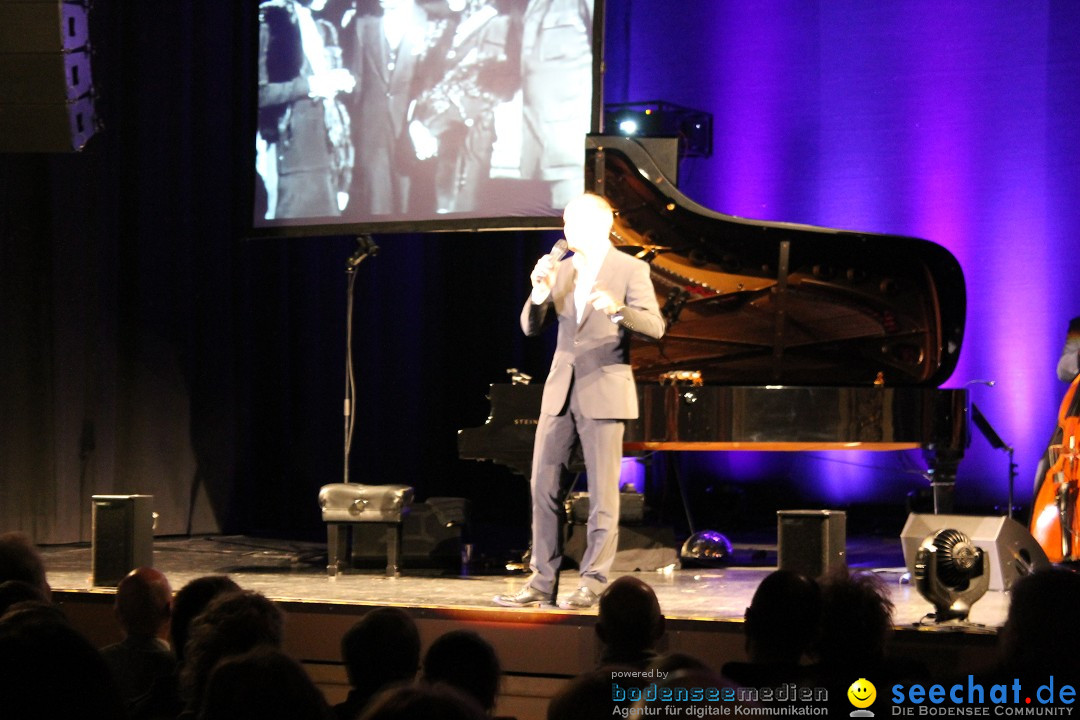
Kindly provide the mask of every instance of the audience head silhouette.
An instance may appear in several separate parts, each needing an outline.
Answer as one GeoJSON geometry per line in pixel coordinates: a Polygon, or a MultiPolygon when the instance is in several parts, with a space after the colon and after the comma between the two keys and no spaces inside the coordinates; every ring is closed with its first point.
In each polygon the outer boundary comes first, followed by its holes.
{"type": "Polygon", "coordinates": [[[179,663],[183,661],[185,656],[185,647],[188,637],[191,623],[199,614],[203,612],[212,600],[219,595],[240,590],[240,586],[226,575],[210,575],[197,578],[188,582],[176,594],[173,600],[170,633],[172,647],[179,663]]]}
{"type": "Polygon", "coordinates": [[[370,610],[346,632],[341,641],[341,652],[351,689],[346,701],[336,705],[334,709],[339,718],[353,718],[368,705],[373,696],[381,690],[393,685],[413,682],[419,667],[420,651],[419,632],[413,619],[403,610],[389,607],[370,610]]]}
{"type": "Polygon", "coordinates": [[[0,583],[0,617],[4,616],[8,609],[19,603],[25,602],[48,603],[49,599],[39,586],[20,580],[7,580],[0,583]]]}
{"type": "Polygon", "coordinates": [[[333,716],[320,690],[315,686],[299,663],[278,650],[267,646],[261,646],[246,653],[226,658],[219,663],[211,673],[207,683],[200,720],[236,720],[246,718],[262,720],[330,720],[333,716]]]}
{"type": "Polygon", "coordinates": [[[47,603],[24,601],[12,606],[0,622],[0,706],[4,718],[95,718],[123,720],[126,716],[120,693],[104,661],[96,648],[72,627],[58,608],[47,603]]]}
{"type": "Polygon", "coordinates": [[[416,685],[390,688],[374,698],[369,708],[360,716],[360,720],[484,720],[486,716],[481,708],[470,698],[454,688],[444,685],[416,685]]]}
{"type": "Polygon", "coordinates": [[[1080,655],[1076,652],[1080,644],[1080,620],[1072,609],[1080,607],[1080,574],[1064,568],[1048,568],[1023,577],[1013,585],[1007,617],[999,638],[1002,662],[1010,672],[1061,677],[1080,677],[1080,655]]]}
{"type": "Polygon", "coordinates": [[[283,639],[284,619],[282,612],[275,604],[260,593],[245,590],[223,594],[215,598],[191,624],[185,663],[181,671],[181,681],[188,709],[196,713],[200,708],[208,677],[216,664],[225,658],[241,654],[263,645],[279,648],[283,639]]]}
{"type": "Polygon", "coordinates": [[[40,555],[35,546],[25,534],[18,532],[7,532],[0,535],[0,583],[10,580],[15,580],[25,582],[41,590],[47,599],[51,598],[51,590],[46,578],[45,568],[40,555]]]}
{"type": "Polygon", "coordinates": [[[603,662],[607,664],[624,664],[642,667],[650,662],[654,655],[652,651],[664,632],[665,622],[657,597],[649,585],[634,576],[622,576],[609,584],[600,597],[596,633],[605,647],[603,662]]]}
{"type": "Polygon", "coordinates": [[[759,585],[745,614],[746,649],[751,662],[797,664],[816,639],[821,609],[821,590],[816,582],[798,573],[785,570],[777,570],[766,577],[759,585]]]}
{"type": "Polygon", "coordinates": [[[871,668],[884,662],[886,644],[891,633],[894,607],[884,583],[879,577],[871,572],[850,573],[846,570],[825,576],[821,586],[822,611],[820,632],[818,636],[817,649],[819,660],[825,665],[871,668]]]}
{"type": "Polygon", "coordinates": [[[612,670],[632,670],[626,666],[606,666],[606,667],[580,674],[571,680],[551,698],[547,711],[547,720],[594,720],[613,716],[617,708],[628,706],[628,702],[618,702],[613,700],[612,683],[612,670]]]}
{"type": "Polygon", "coordinates": [[[474,699],[488,713],[494,708],[501,675],[501,670],[495,650],[488,642],[473,631],[457,630],[446,633],[434,641],[425,655],[423,665],[423,680],[429,684],[444,683],[460,690],[474,699]]]}
{"type": "Polygon", "coordinates": [[[699,658],[690,654],[679,652],[662,654],[649,664],[649,669],[660,671],[664,677],[677,672],[686,671],[710,671],[709,665],[699,658]]]}
{"type": "Polygon", "coordinates": [[[415,623],[407,613],[397,608],[379,608],[370,611],[347,631],[342,640],[342,653],[350,683],[355,687],[366,686],[380,688],[393,683],[413,681],[419,668],[420,646],[419,634],[415,623]]]}
{"type": "Polygon", "coordinates": [[[132,571],[120,581],[117,588],[114,605],[115,612],[120,625],[128,636],[141,638],[166,637],[171,613],[172,591],[166,576],[155,568],[143,567],[132,571]]]}

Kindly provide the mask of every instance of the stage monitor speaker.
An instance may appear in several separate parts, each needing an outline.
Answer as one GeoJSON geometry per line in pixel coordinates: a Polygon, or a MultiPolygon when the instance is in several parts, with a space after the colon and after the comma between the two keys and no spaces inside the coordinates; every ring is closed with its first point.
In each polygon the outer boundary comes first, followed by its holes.
{"type": "Polygon", "coordinates": [[[0,152],[53,152],[81,150],[97,129],[89,51],[88,10],[83,2],[62,2],[58,0],[0,0],[0,152]]]}
{"type": "MultiPolygon", "coordinates": [[[[403,568],[459,568],[465,561],[465,551],[464,529],[468,525],[469,501],[463,498],[431,497],[427,501],[412,504],[402,523],[402,543],[401,564],[403,568]]],[[[352,566],[363,568],[384,567],[386,563],[386,530],[376,525],[358,523],[353,526],[352,566]]]]}
{"type": "MultiPolygon", "coordinates": [[[[644,522],[645,512],[645,496],[641,493],[632,490],[620,492],[619,526],[640,524],[644,522]]],[[[568,495],[564,502],[564,509],[567,522],[573,525],[583,525],[587,524],[590,511],[590,497],[588,492],[573,492],[568,495]]]]}
{"type": "Polygon", "coordinates": [[[778,568],[799,573],[810,578],[818,578],[836,568],[846,567],[846,515],[844,511],[826,510],[785,510],[777,512],[778,532],[778,568]]]}
{"type": "MultiPolygon", "coordinates": [[[[673,529],[666,526],[638,526],[620,526],[616,554],[611,569],[616,572],[651,572],[678,564],[678,548],[673,529]]],[[[564,530],[564,557],[579,566],[587,547],[587,534],[585,526],[575,526],[565,525],[564,530]]]]}
{"type": "Polygon", "coordinates": [[[917,550],[924,539],[942,529],[951,528],[963,532],[980,548],[990,556],[990,590],[1008,591],[1018,579],[1036,570],[1050,566],[1047,556],[1025,527],[1012,519],[1002,516],[972,516],[933,514],[910,514],[901,533],[901,539],[905,565],[913,575],[917,550]]]}
{"type": "Polygon", "coordinates": [[[152,507],[153,495],[93,495],[92,500],[92,586],[114,586],[133,569],[153,566],[153,534],[154,520],[152,507]]]}

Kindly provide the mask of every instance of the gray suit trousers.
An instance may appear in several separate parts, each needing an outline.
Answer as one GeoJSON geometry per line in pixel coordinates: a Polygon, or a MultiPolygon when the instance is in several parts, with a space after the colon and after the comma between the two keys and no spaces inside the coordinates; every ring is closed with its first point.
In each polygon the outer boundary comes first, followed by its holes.
{"type": "Polygon", "coordinates": [[[544,593],[558,592],[558,568],[561,562],[560,525],[562,515],[560,482],[564,466],[568,463],[575,440],[580,437],[587,471],[590,512],[587,523],[587,550],[580,564],[581,584],[599,594],[610,580],[610,572],[617,548],[619,508],[619,488],[624,420],[590,419],[581,414],[573,386],[566,407],[559,415],[541,414],[535,437],[531,480],[532,498],[532,533],[533,539],[530,586],[544,593]]]}

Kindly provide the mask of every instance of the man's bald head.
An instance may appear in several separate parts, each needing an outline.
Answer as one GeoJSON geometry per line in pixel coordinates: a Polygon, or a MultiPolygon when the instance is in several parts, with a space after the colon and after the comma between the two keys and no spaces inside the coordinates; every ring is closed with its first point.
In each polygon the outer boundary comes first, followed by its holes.
{"type": "Polygon", "coordinates": [[[132,570],[118,585],[115,603],[115,610],[122,627],[129,636],[151,637],[162,636],[167,627],[171,612],[172,593],[170,585],[165,575],[154,568],[145,567],[132,570]]]}
{"type": "Polygon", "coordinates": [[[609,202],[601,196],[591,193],[586,193],[571,200],[563,211],[564,225],[564,232],[570,248],[576,252],[595,253],[610,247],[610,233],[614,219],[613,209],[609,202]]]}

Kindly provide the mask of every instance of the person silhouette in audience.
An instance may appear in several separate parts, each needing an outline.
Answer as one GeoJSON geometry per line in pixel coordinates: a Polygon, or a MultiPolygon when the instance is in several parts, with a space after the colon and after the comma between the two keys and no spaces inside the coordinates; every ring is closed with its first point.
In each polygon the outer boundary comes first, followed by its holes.
{"type": "Polygon", "coordinates": [[[41,590],[46,600],[51,600],[51,589],[47,581],[45,568],[38,550],[25,534],[18,532],[7,532],[0,535],[0,583],[12,580],[25,582],[41,590]]]}
{"type": "Polygon", "coordinates": [[[817,582],[800,574],[785,570],[777,570],[766,577],[759,585],[745,614],[744,631],[749,662],[728,662],[721,668],[724,676],[745,687],[764,687],[802,680],[806,672],[800,663],[817,638],[821,609],[821,592],[817,582]]]}
{"type": "Polygon", "coordinates": [[[616,708],[629,705],[625,702],[617,703],[612,699],[612,675],[608,668],[581,673],[563,686],[550,700],[547,711],[547,720],[590,720],[603,717],[611,717],[616,708]]]}
{"type": "Polygon", "coordinates": [[[12,606],[0,621],[0,716],[6,718],[90,718],[106,720],[127,720],[119,690],[98,650],[70,625],[58,607],[45,602],[23,601],[12,606]]]}
{"type": "Polygon", "coordinates": [[[167,642],[171,614],[172,592],[166,576],[155,568],[143,567],[132,571],[118,583],[114,604],[114,611],[124,634],[123,641],[104,647],[101,652],[120,689],[126,703],[133,703],[148,691],[157,678],[172,674],[176,667],[176,660],[167,642]]]}
{"type": "Polygon", "coordinates": [[[170,629],[171,646],[178,667],[168,675],[158,677],[147,692],[130,704],[128,709],[132,720],[172,720],[184,710],[184,703],[180,696],[178,677],[179,670],[184,664],[186,643],[192,621],[219,595],[240,590],[240,586],[225,575],[211,575],[197,578],[188,582],[175,595],[172,602],[170,629]]]}
{"type": "Polygon", "coordinates": [[[1012,586],[1010,603],[1006,620],[999,636],[1000,671],[1016,677],[1040,678],[1043,683],[1051,675],[1057,678],[1080,678],[1080,620],[1071,610],[1080,607],[1080,574],[1066,568],[1048,568],[1023,577],[1012,586]]]}
{"type": "Polygon", "coordinates": [[[622,691],[632,688],[643,689],[653,680],[634,674],[635,670],[632,666],[610,665],[583,673],[573,678],[550,699],[546,716],[548,720],[589,720],[610,717],[623,712],[634,704],[629,693],[617,700],[615,684],[622,691]]]}
{"type": "Polygon", "coordinates": [[[825,669],[855,667],[879,667],[884,661],[887,641],[891,635],[894,607],[884,583],[876,575],[866,572],[849,573],[845,571],[825,577],[821,590],[821,623],[816,648],[820,665],[825,669]]]}
{"type": "Polygon", "coordinates": [[[185,651],[185,661],[180,674],[180,685],[186,708],[180,717],[199,717],[209,675],[217,663],[228,657],[242,654],[257,647],[266,646],[277,649],[281,647],[284,627],[284,616],[276,604],[258,592],[244,590],[218,595],[191,624],[189,637],[185,651]]]}
{"type": "Polygon", "coordinates": [[[19,603],[25,602],[48,603],[48,599],[40,588],[27,582],[19,580],[7,580],[0,583],[0,617],[4,616],[8,609],[19,603]]]}
{"type": "Polygon", "coordinates": [[[677,672],[688,671],[711,671],[710,666],[698,657],[690,654],[679,652],[659,654],[655,660],[648,665],[648,669],[662,672],[663,677],[677,672]]]}
{"type": "Polygon", "coordinates": [[[172,648],[178,662],[183,662],[185,655],[185,647],[192,621],[205,610],[212,600],[220,595],[241,590],[240,586],[226,575],[208,575],[191,580],[178,591],[173,599],[170,632],[172,648]]]}
{"type": "Polygon", "coordinates": [[[594,630],[602,644],[601,665],[620,665],[643,669],[657,658],[655,647],[663,635],[665,627],[665,620],[655,593],[649,585],[635,577],[627,575],[616,579],[600,594],[598,616],[594,630]]]}
{"type": "Polygon", "coordinates": [[[246,653],[222,660],[211,673],[207,684],[200,720],[240,720],[247,718],[262,720],[330,720],[334,717],[321,692],[314,684],[300,664],[280,651],[267,646],[260,646],[246,653]]]}
{"type": "Polygon", "coordinates": [[[894,606],[884,581],[872,572],[862,571],[851,573],[844,569],[826,576],[821,582],[822,607],[820,631],[815,645],[818,662],[810,671],[818,685],[827,688],[833,710],[847,714],[852,709],[845,693],[855,678],[872,678],[877,687],[889,687],[895,682],[922,682],[928,674],[923,664],[896,657],[889,657],[886,652],[887,644],[892,635],[894,606]]]}
{"type": "Polygon", "coordinates": [[[346,632],[341,641],[341,651],[351,689],[346,700],[333,708],[339,720],[354,720],[380,690],[394,685],[412,683],[419,668],[420,640],[416,624],[402,609],[386,607],[369,611],[346,632]]]}
{"type": "Polygon", "coordinates": [[[360,720],[485,720],[486,716],[474,700],[457,689],[443,684],[435,685],[420,684],[411,686],[400,686],[387,689],[373,699],[369,708],[360,716],[360,720]]]}
{"type": "Polygon", "coordinates": [[[488,715],[493,714],[501,677],[501,670],[498,658],[492,645],[474,632],[466,630],[455,630],[442,635],[432,643],[424,657],[422,679],[429,684],[444,683],[460,690],[475,700],[488,715]]]}

